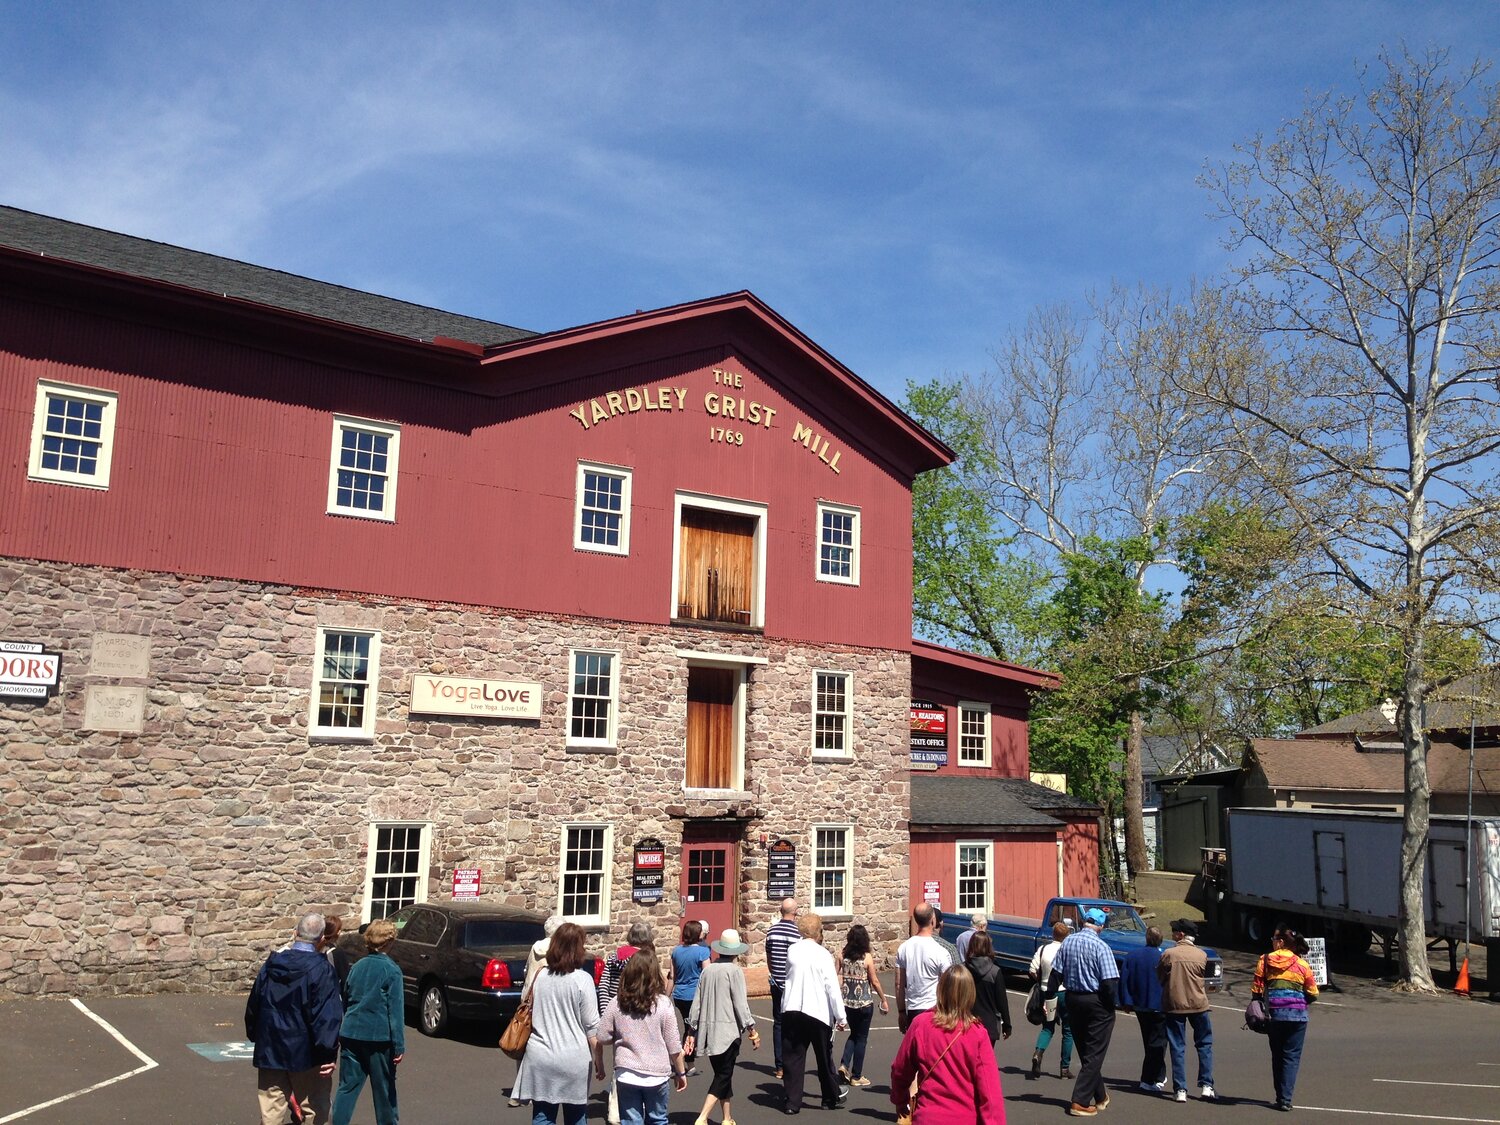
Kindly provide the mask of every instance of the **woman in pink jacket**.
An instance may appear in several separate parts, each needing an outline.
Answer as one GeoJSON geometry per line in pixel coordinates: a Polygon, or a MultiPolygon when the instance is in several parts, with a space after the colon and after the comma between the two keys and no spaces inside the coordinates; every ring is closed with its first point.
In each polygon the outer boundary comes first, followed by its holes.
{"type": "Polygon", "coordinates": [[[891,1100],[900,1110],[906,1107],[913,1079],[919,1084],[912,1108],[913,1125],[1004,1125],[1006,1118],[997,1062],[986,1029],[973,1012],[976,990],[971,973],[960,965],[945,970],[938,984],[936,1008],[914,1018],[899,1048],[891,1069],[891,1100]]]}

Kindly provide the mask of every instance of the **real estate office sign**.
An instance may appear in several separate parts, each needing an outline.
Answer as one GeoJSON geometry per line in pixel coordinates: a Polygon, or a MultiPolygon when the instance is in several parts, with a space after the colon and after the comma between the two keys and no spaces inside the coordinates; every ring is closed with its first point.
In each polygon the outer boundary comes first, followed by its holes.
{"type": "Polygon", "coordinates": [[[542,685],[538,683],[457,678],[419,674],[413,677],[411,693],[410,712],[417,714],[437,714],[486,718],[537,719],[541,717],[542,685]]]}

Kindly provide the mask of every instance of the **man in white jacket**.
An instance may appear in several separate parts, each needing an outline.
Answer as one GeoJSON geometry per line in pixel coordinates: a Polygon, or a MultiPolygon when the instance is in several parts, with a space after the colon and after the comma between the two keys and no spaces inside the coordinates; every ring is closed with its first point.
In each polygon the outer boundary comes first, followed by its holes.
{"type": "Polygon", "coordinates": [[[797,920],[802,939],[792,944],[787,951],[787,971],[782,1004],[785,1113],[800,1114],[804,1095],[806,1050],[812,1046],[818,1070],[823,1108],[837,1109],[848,1097],[848,1087],[838,1085],[833,1066],[831,1047],[833,1030],[847,1028],[841,985],[830,952],[822,946],[822,924],[820,916],[810,912],[797,920]]]}

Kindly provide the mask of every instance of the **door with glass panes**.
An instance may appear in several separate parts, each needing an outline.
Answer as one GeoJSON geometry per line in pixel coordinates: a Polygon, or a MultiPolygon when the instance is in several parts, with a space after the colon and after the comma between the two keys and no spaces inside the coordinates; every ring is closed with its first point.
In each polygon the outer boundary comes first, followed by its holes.
{"type": "Polygon", "coordinates": [[[685,827],[682,854],[683,872],[681,886],[686,900],[683,920],[707,921],[714,939],[727,927],[738,927],[739,851],[739,826],[710,823],[690,824],[685,827]]]}

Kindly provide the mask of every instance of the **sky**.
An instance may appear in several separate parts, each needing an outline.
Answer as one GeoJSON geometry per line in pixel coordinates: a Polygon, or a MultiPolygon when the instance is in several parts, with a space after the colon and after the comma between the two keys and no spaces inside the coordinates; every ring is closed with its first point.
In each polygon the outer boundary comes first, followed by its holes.
{"type": "Polygon", "coordinates": [[[867,381],[899,400],[908,381],[984,371],[1002,338],[1039,305],[1081,300],[1116,281],[1179,288],[1222,271],[1227,259],[1198,174],[1241,142],[1296,115],[1309,93],[1357,90],[1359,69],[1386,47],[1449,47],[1457,61],[1500,56],[1500,6],[1495,3],[927,3],[428,3],[0,2],[0,203],[544,332],[748,288],[867,381]]]}

